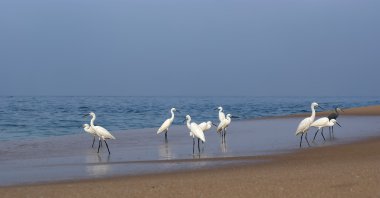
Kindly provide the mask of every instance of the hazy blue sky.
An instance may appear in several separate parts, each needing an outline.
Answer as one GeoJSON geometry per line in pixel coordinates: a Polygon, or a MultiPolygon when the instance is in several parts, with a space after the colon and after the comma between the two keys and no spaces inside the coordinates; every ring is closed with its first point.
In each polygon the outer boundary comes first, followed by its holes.
{"type": "Polygon", "coordinates": [[[354,0],[208,0],[111,0],[0,0],[0,95],[211,95],[296,96],[379,95],[380,76],[380,1],[354,0]]]}

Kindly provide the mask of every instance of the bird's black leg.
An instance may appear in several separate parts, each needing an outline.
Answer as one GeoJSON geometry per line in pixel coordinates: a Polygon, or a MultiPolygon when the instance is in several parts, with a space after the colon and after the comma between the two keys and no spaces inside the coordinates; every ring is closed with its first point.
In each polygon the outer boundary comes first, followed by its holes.
{"type": "Polygon", "coordinates": [[[200,154],[200,139],[198,137],[198,151],[200,154]]]}
{"type": "Polygon", "coordinates": [[[318,132],[319,132],[319,129],[318,129],[315,134],[312,142],[314,142],[318,132]]]}
{"type": "Polygon", "coordinates": [[[97,151],[99,154],[99,151],[101,143],[101,139],[99,139],[98,151],[97,151]]]}
{"type": "Polygon", "coordinates": [[[300,149],[302,144],[303,132],[302,134],[300,140],[300,149]]]}
{"type": "Polygon", "coordinates": [[[195,142],[194,137],[193,138],[193,155],[194,153],[195,142]]]}
{"type": "Polygon", "coordinates": [[[167,140],[167,131],[166,129],[165,136],[165,140],[167,140]]]}
{"type": "Polygon", "coordinates": [[[330,141],[332,139],[331,132],[331,127],[329,127],[329,133],[330,141]]]}
{"type": "Polygon", "coordinates": [[[324,140],[325,142],[326,140],[323,133],[323,127],[321,133],[321,134],[324,140]]]}
{"type": "Polygon", "coordinates": [[[305,138],[307,142],[309,147],[310,147],[309,141],[308,141],[307,137],[307,133],[306,131],[305,138]]]}
{"type": "Polygon", "coordinates": [[[95,137],[94,135],[92,146],[92,149],[94,147],[95,137]]]}
{"type": "Polygon", "coordinates": [[[105,139],[104,141],[105,143],[108,151],[110,155],[110,151],[107,143],[105,139]]]}
{"type": "Polygon", "coordinates": [[[331,127],[332,131],[332,138],[334,139],[335,138],[334,135],[334,126],[331,127]]]}

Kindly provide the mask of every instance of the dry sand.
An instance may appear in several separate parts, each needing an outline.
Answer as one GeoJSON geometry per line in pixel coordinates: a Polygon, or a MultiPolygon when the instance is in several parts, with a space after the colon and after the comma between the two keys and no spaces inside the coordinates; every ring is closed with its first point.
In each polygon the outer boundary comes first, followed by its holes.
{"type": "MultiPolygon", "coordinates": [[[[199,170],[171,173],[137,176],[132,176],[93,180],[89,180],[22,186],[4,187],[0,188],[0,197],[380,197],[380,137],[369,140],[343,145],[305,149],[293,153],[268,157],[269,161],[261,164],[245,164],[214,169],[199,170]]],[[[346,110],[345,115],[380,115],[380,106],[346,110]]],[[[251,157],[247,157],[248,162],[251,157]]]]}

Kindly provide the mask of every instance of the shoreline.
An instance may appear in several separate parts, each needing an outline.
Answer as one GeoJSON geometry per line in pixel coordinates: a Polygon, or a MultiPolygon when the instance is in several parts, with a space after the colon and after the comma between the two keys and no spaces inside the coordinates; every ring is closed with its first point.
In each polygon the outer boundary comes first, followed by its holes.
{"type": "MultiPolygon", "coordinates": [[[[6,197],[21,197],[27,195],[31,197],[49,196],[60,197],[69,197],[118,196],[129,196],[134,197],[139,196],[180,197],[206,196],[210,193],[214,196],[254,196],[264,197],[268,196],[285,197],[314,197],[318,196],[337,197],[378,196],[380,191],[377,187],[377,182],[380,178],[380,171],[377,167],[380,160],[380,137],[350,143],[305,149],[294,152],[284,154],[261,156],[267,161],[260,163],[253,164],[249,162],[236,165],[228,165],[219,167],[194,170],[186,170],[163,173],[147,174],[131,176],[117,176],[108,178],[90,179],[23,185],[0,187],[0,193],[6,197]],[[191,184],[195,188],[187,188],[191,184]],[[202,188],[208,189],[202,192],[202,188]],[[352,166],[347,166],[348,162],[352,166]]],[[[255,160],[262,157],[238,157],[234,160],[255,160]]]]}
{"type": "MultiPolygon", "coordinates": [[[[19,184],[0,187],[0,193],[6,197],[16,197],[26,195],[61,197],[59,192],[66,196],[61,189],[72,190],[80,197],[88,197],[111,194],[118,196],[128,195],[135,196],[155,196],[150,192],[159,191],[159,196],[173,196],[173,192],[167,192],[159,189],[165,189],[171,186],[176,189],[182,189],[176,193],[188,192],[183,197],[198,196],[206,196],[206,194],[195,192],[191,189],[185,189],[186,185],[194,185],[199,189],[204,185],[211,189],[210,193],[224,197],[228,192],[219,195],[218,189],[209,184],[215,182],[226,188],[233,188],[245,196],[252,196],[254,192],[259,194],[271,190],[262,183],[278,186],[278,179],[284,179],[285,184],[281,192],[288,190],[295,196],[304,197],[295,188],[287,184],[287,179],[290,170],[301,178],[306,177],[302,174],[311,174],[311,177],[318,177],[321,183],[331,182],[319,177],[320,173],[310,169],[322,169],[329,172],[329,167],[324,163],[331,163],[335,170],[331,170],[331,175],[326,177],[332,179],[342,176],[342,170],[350,174],[357,173],[359,178],[368,177],[379,179],[380,175],[376,168],[369,174],[360,172],[364,167],[373,166],[380,161],[380,131],[376,128],[369,128],[368,130],[376,130],[375,134],[362,139],[355,139],[337,144],[292,150],[281,153],[248,156],[216,157],[209,157],[202,159],[194,159],[146,160],[119,162],[104,162],[99,164],[119,164],[123,166],[129,166],[134,163],[138,165],[142,163],[153,165],[169,163],[176,164],[196,162],[218,162],[213,166],[209,166],[192,169],[182,169],[170,171],[138,174],[134,175],[113,175],[100,178],[78,179],[44,182],[37,182],[26,184],[19,184]],[[137,189],[145,192],[137,192],[137,190],[125,189],[121,186],[128,186],[133,185],[137,189]],[[242,179],[243,185],[240,181],[229,184],[229,178],[242,179]],[[103,190],[89,188],[93,185],[101,185],[103,190]],[[247,175],[264,180],[262,181],[251,180],[247,175]],[[162,179],[169,183],[164,185],[158,182],[162,179]],[[290,163],[295,167],[299,166],[299,170],[294,170],[290,163]],[[176,179],[180,179],[181,183],[172,182],[176,179]],[[274,170],[277,174],[277,178],[272,175],[274,170]],[[343,170],[338,169],[337,165],[341,165],[343,170]],[[338,171],[339,175],[335,175],[334,171],[338,171]],[[273,176],[266,179],[266,175],[273,176]],[[83,187],[88,190],[82,192],[83,187]],[[256,186],[251,186],[252,181],[256,186]],[[225,164],[222,162],[231,162],[225,164]],[[356,166],[347,166],[347,164],[356,166]]],[[[363,116],[380,116],[380,106],[372,106],[348,109],[341,116],[363,116]]],[[[294,178],[289,182],[295,185],[304,185],[294,178]]],[[[301,114],[284,116],[283,118],[299,118],[301,114]]],[[[253,119],[268,121],[281,119],[275,118],[253,119]]],[[[375,188],[371,187],[369,196],[375,192],[380,194],[375,188]]],[[[339,180],[335,182],[353,181],[349,178],[344,177],[344,181],[339,180]]],[[[368,186],[373,186],[376,182],[370,182],[368,186]]],[[[363,184],[358,187],[360,189],[364,188],[363,184]]],[[[344,193],[339,190],[333,193],[344,193]]],[[[315,185],[311,181],[307,181],[311,185],[315,185]]],[[[366,179],[363,183],[369,183],[366,179]]],[[[318,192],[308,189],[317,194],[318,192]]],[[[281,194],[272,194],[278,196],[281,194]]],[[[248,120],[250,124],[252,120],[248,120]]],[[[319,194],[321,196],[326,194],[319,194]]]]}

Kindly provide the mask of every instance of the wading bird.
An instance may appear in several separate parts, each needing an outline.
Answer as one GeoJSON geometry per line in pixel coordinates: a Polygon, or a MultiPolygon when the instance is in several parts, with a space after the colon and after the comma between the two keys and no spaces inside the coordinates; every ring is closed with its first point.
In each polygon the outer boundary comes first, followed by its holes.
{"type": "Polygon", "coordinates": [[[83,124],[83,127],[84,131],[92,135],[93,135],[93,140],[92,147],[93,149],[94,145],[95,139],[97,135],[96,136],[96,132],[95,130],[91,128],[89,124],[83,124]]]}
{"type": "Polygon", "coordinates": [[[231,114],[227,114],[226,118],[222,121],[220,123],[217,128],[217,132],[221,134],[222,138],[222,142],[225,142],[226,130],[229,126],[231,122],[231,118],[240,118],[236,116],[232,116],[231,114]]]}
{"type": "MultiPolygon", "coordinates": [[[[310,145],[307,138],[307,131],[309,130],[310,126],[314,121],[315,117],[315,108],[319,107],[317,106],[319,105],[315,102],[314,101],[311,105],[311,108],[312,112],[311,116],[304,119],[300,122],[297,128],[295,135],[301,134],[300,143],[300,148],[302,144],[302,139],[304,134],[305,134],[305,138],[309,146],[311,146],[310,145]]],[[[322,109],[321,106],[320,108],[322,109]]]]}
{"type": "Polygon", "coordinates": [[[311,124],[311,126],[316,128],[318,129],[315,134],[313,139],[313,143],[315,139],[319,130],[321,130],[321,134],[324,140],[326,141],[326,140],[323,133],[323,128],[326,127],[331,127],[335,125],[335,123],[341,127],[341,125],[334,119],[329,120],[328,117],[323,117],[315,121],[311,124]]]}
{"type": "Polygon", "coordinates": [[[174,108],[171,108],[170,113],[171,111],[171,118],[168,119],[164,121],[164,122],[159,129],[158,128],[157,134],[159,134],[163,132],[165,132],[165,139],[167,142],[167,133],[169,129],[169,128],[174,120],[174,112],[178,111],[174,108]]]}
{"type": "Polygon", "coordinates": [[[191,122],[191,118],[190,115],[186,115],[186,117],[184,121],[186,121],[187,128],[190,130],[190,136],[194,137],[193,138],[193,154],[194,154],[195,140],[194,138],[197,137],[198,139],[198,150],[200,154],[200,147],[199,140],[200,140],[204,142],[206,141],[205,138],[204,134],[201,128],[195,122],[191,122]]]}
{"type": "Polygon", "coordinates": [[[106,139],[115,139],[115,137],[106,129],[100,126],[95,126],[94,123],[96,116],[94,112],[90,112],[90,113],[83,116],[87,116],[90,115],[92,118],[90,124],[91,128],[95,131],[96,135],[99,137],[99,141],[98,152],[99,154],[100,144],[101,146],[101,141],[102,139],[105,143],[107,147],[107,149],[110,155],[110,151],[108,145],[106,141],[106,139]]]}

